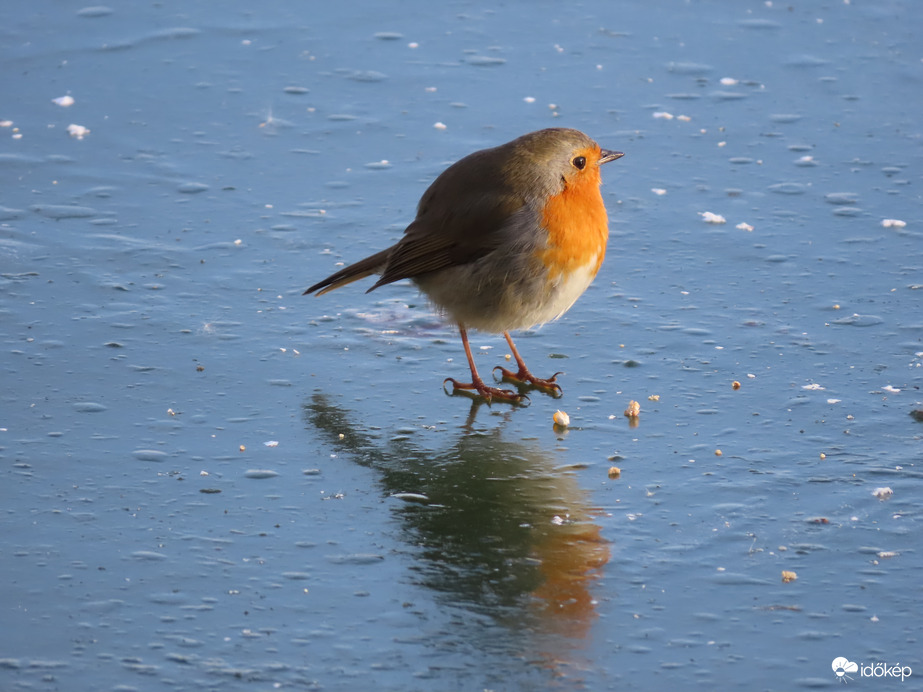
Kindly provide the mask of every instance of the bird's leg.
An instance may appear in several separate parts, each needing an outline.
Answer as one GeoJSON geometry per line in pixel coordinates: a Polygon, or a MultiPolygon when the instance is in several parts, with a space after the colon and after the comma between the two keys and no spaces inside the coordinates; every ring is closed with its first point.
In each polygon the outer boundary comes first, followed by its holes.
{"type": "Polygon", "coordinates": [[[506,339],[518,366],[518,370],[516,373],[499,366],[494,369],[501,371],[503,380],[517,383],[528,384],[548,392],[557,397],[563,394],[562,389],[556,382],[556,378],[561,372],[554,373],[550,378],[544,379],[536,377],[529,371],[515,346],[513,341],[508,331],[504,331],[504,335],[506,339]]]}
{"type": "Polygon", "coordinates": [[[522,403],[528,399],[524,396],[508,389],[500,389],[486,385],[479,375],[471,351],[466,329],[460,321],[458,327],[471,372],[472,378],[472,383],[460,383],[452,378],[446,378],[444,382],[452,382],[453,390],[473,390],[490,404],[494,400],[513,403],[522,403]]]}

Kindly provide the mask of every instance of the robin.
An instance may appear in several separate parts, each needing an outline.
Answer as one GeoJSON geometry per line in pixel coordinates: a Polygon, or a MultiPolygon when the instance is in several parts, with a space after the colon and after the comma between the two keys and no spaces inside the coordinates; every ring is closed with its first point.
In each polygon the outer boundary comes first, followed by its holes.
{"type": "Polygon", "coordinates": [[[466,384],[447,377],[454,390],[469,390],[486,399],[520,403],[526,397],[511,390],[487,386],[478,374],[468,340],[468,328],[503,334],[519,367],[515,373],[498,366],[504,380],[531,386],[560,396],[557,373],[546,379],[535,377],[527,368],[509,333],[560,318],[589,286],[603,262],[608,236],[607,212],[600,191],[600,166],[623,156],[621,152],[605,150],[584,133],[573,129],[552,128],[531,132],[500,146],[477,151],[454,163],[436,178],[420,199],[416,217],[396,244],[340,270],[304,291],[320,295],[370,275],[381,274],[369,290],[410,277],[440,311],[457,323],[473,380],[466,384]]]}

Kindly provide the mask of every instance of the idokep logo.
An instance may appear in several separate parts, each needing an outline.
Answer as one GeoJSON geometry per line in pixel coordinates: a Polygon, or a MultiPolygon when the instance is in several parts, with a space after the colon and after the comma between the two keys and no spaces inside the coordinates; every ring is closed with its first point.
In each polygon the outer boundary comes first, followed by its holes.
{"type": "Polygon", "coordinates": [[[837,678],[844,682],[854,679],[847,674],[849,673],[856,673],[859,669],[858,664],[850,661],[844,657],[837,657],[832,662],[832,668],[837,678]]]}
{"type": "Polygon", "coordinates": [[[860,678],[900,678],[901,682],[913,675],[910,666],[892,665],[879,662],[872,664],[864,664],[860,665],[843,657],[837,657],[832,662],[831,666],[834,673],[840,682],[845,683],[855,678],[849,675],[859,673],[860,678]]]}

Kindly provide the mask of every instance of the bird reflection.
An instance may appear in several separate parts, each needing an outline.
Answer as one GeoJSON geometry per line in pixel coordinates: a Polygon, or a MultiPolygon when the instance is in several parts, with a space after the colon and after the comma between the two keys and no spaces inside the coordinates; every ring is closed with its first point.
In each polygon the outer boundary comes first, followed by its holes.
{"type": "Polygon", "coordinates": [[[404,538],[422,559],[412,568],[417,582],[441,594],[445,602],[488,617],[508,639],[510,631],[528,633],[529,656],[539,656],[544,663],[556,668],[568,665],[565,638],[574,646],[586,636],[596,617],[592,586],[610,556],[609,546],[592,520],[594,513],[573,474],[557,467],[560,463],[552,449],[502,439],[502,426],[487,432],[473,431],[470,421],[449,447],[439,450],[425,449],[405,435],[387,439],[375,429],[364,429],[351,419],[349,412],[334,405],[318,392],[303,406],[307,426],[316,429],[358,463],[378,471],[385,494],[397,497],[404,538]]]}

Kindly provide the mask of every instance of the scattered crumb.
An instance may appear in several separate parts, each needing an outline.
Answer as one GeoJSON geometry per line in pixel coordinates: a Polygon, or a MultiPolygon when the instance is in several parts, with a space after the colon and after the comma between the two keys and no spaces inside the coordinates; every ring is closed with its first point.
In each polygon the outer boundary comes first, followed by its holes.
{"type": "Polygon", "coordinates": [[[90,133],[89,129],[83,126],[75,124],[71,124],[67,126],[67,130],[71,137],[81,140],[90,133]]]}
{"type": "Polygon", "coordinates": [[[900,553],[895,551],[881,551],[877,553],[878,558],[884,559],[896,557],[900,555],[900,553]]]}
{"type": "Polygon", "coordinates": [[[715,456],[721,457],[723,454],[722,450],[720,449],[716,449],[715,452],[715,456]]]}
{"type": "Polygon", "coordinates": [[[903,228],[907,225],[905,221],[897,219],[885,219],[881,221],[881,225],[886,228],[903,228]]]}
{"type": "Polygon", "coordinates": [[[666,189],[658,188],[651,188],[653,189],[651,191],[655,194],[659,196],[665,195],[668,191],[666,189]]]}
{"type": "Polygon", "coordinates": [[[683,122],[687,122],[691,121],[691,117],[686,115],[680,115],[676,117],[678,120],[683,122]]]}
{"type": "Polygon", "coordinates": [[[740,223],[735,226],[739,230],[743,230],[748,232],[752,232],[755,228],[753,226],[745,222],[740,223]]]}
{"type": "Polygon", "coordinates": [[[720,83],[724,86],[732,86],[738,84],[739,80],[732,78],[728,77],[720,78],[720,83]]]}
{"type": "Polygon", "coordinates": [[[703,221],[707,223],[718,224],[722,224],[726,223],[726,219],[721,215],[706,211],[698,213],[703,217],[703,221]]]}
{"type": "Polygon", "coordinates": [[[436,122],[433,126],[435,129],[440,130],[445,130],[448,128],[447,127],[444,123],[440,122],[436,122]]]}
{"type": "Polygon", "coordinates": [[[242,452],[246,451],[246,449],[245,445],[240,445],[239,447],[239,451],[242,452]]]}
{"type": "Polygon", "coordinates": [[[69,95],[64,96],[53,99],[52,98],[52,102],[59,106],[64,107],[69,107],[75,103],[75,99],[69,95]]]}
{"type": "Polygon", "coordinates": [[[634,400],[630,400],[627,408],[624,413],[625,416],[631,418],[636,418],[639,416],[641,409],[640,403],[634,400]]]}
{"type": "Polygon", "coordinates": [[[566,427],[569,425],[570,421],[569,415],[567,413],[557,409],[553,416],[554,425],[562,427],[566,427]]]}
{"type": "Polygon", "coordinates": [[[819,456],[821,460],[825,460],[826,458],[826,454],[822,452],[821,452],[819,456]]]}
{"type": "Polygon", "coordinates": [[[275,440],[271,440],[264,442],[264,445],[268,447],[275,447],[279,445],[279,442],[275,440]]]}
{"type": "Polygon", "coordinates": [[[620,477],[621,471],[619,467],[615,466],[611,466],[608,471],[609,478],[615,479],[620,477]]]}
{"type": "Polygon", "coordinates": [[[783,570],[781,574],[782,579],[783,583],[789,583],[794,581],[798,579],[796,572],[787,570],[783,570]]]}
{"type": "Polygon", "coordinates": [[[648,397],[649,402],[650,401],[659,401],[660,399],[660,395],[654,394],[653,394],[648,397]]]}
{"type": "Polygon", "coordinates": [[[671,120],[675,117],[671,113],[667,112],[659,111],[653,113],[653,117],[659,119],[671,120]]]}
{"type": "Polygon", "coordinates": [[[732,382],[732,388],[735,390],[739,390],[741,387],[741,383],[736,380],[732,382]]]}
{"type": "Polygon", "coordinates": [[[890,498],[893,494],[893,490],[889,487],[879,487],[874,490],[872,494],[881,500],[890,498]]]}

